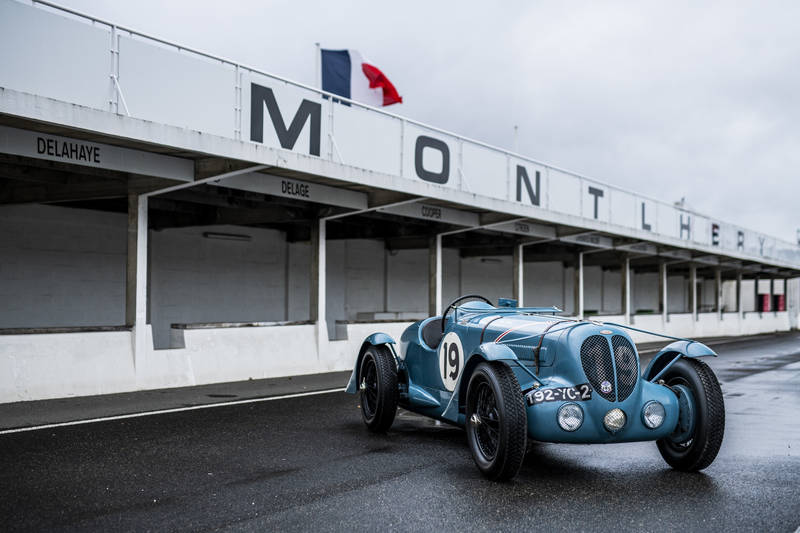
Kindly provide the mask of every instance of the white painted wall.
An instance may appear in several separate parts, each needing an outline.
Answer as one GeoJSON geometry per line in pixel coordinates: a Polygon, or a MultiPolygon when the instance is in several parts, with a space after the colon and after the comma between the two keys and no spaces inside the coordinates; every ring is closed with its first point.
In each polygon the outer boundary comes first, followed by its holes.
{"type": "Polygon", "coordinates": [[[170,325],[176,323],[284,321],[286,314],[286,278],[285,271],[287,247],[282,233],[274,230],[228,226],[214,226],[171,229],[150,232],[150,301],[150,319],[157,348],[169,346],[170,325]],[[203,232],[230,233],[250,236],[251,242],[204,238],[203,232]]]}
{"type": "Polygon", "coordinates": [[[643,313],[647,312],[655,314],[659,314],[659,274],[656,272],[648,272],[638,273],[634,272],[632,279],[632,293],[631,304],[633,313],[643,313]]]}
{"type": "Polygon", "coordinates": [[[756,304],[754,292],[755,280],[742,280],[742,308],[744,312],[751,312],[756,310],[756,304]]]}
{"type": "Polygon", "coordinates": [[[301,321],[309,319],[310,292],[309,287],[311,252],[310,243],[306,242],[287,243],[288,251],[288,312],[285,320],[294,321],[301,321]]]}
{"type": "MultiPolygon", "coordinates": [[[[349,369],[362,338],[379,330],[398,336],[409,323],[362,323],[344,325],[348,339],[324,343],[317,353],[316,325],[185,330],[185,349],[147,350],[135,366],[131,332],[121,332],[0,336],[0,402],[103,393],[349,369]]],[[[146,337],[161,348],[168,345],[170,323],[305,320],[308,316],[309,243],[287,243],[283,233],[272,230],[217,226],[208,228],[182,228],[151,233],[151,326],[146,337]],[[216,240],[203,237],[204,230],[251,235],[250,242],[216,240]]],[[[49,206],[0,206],[0,293],[6,305],[0,307],[0,328],[122,324],[124,317],[126,216],[122,215],[49,206]]],[[[406,250],[388,254],[379,240],[328,241],[328,313],[334,319],[354,321],[360,312],[427,312],[428,250],[406,250]]],[[[724,313],[721,322],[715,313],[704,313],[695,320],[687,313],[671,314],[669,322],[662,324],[660,315],[635,315],[634,325],[687,337],[746,334],[784,330],[797,325],[800,281],[792,279],[787,288],[790,310],[783,313],[746,313],[740,322],[737,313],[724,313]]],[[[460,258],[457,249],[443,249],[443,301],[473,291],[494,299],[512,295],[511,257],[460,258]]],[[[556,261],[524,264],[526,305],[556,305],[573,314],[574,270],[556,261]]],[[[586,309],[619,310],[620,273],[587,266],[585,273],[586,309]]],[[[657,275],[635,274],[632,295],[635,309],[657,307],[657,275]]],[[[670,310],[685,310],[687,283],[683,277],[669,277],[670,310]]],[[[745,309],[753,309],[753,281],[744,281],[743,298],[745,309]]],[[[713,297],[713,282],[702,284],[703,298],[713,297]]],[[[730,299],[730,283],[723,294],[730,299]]]]}
{"type": "MultiPolygon", "coordinates": [[[[387,253],[387,274],[389,282],[387,288],[387,300],[386,311],[395,312],[408,311],[424,313],[428,312],[428,259],[429,253],[427,249],[421,250],[398,250],[387,253]]],[[[447,278],[452,277],[449,271],[447,278]]]]}
{"type": "Polygon", "coordinates": [[[790,319],[790,324],[792,328],[798,328],[798,324],[800,321],[800,278],[795,278],[787,281],[787,309],[790,319]]]}
{"type": "Polygon", "coordinates": [[[124,324],[124,314],[127,216],[113,213],[39,205],[0,205],[0,322],[0,328],[119,325],[124,324]]]}
{"type": "Polygon", "coordinates": [[[602,314],[618,314],[622,312],[622,282],[620,270],[613,270],[605,269],[602,276],[603,285],[602,287],[603,297],[602,314]]]}
{"type": "Polygon", "coordinates": [[[492,256],[490,257],[469,257],[461,259],[461,288],[462,294],[479,294],[494,302],[503,297],[509,298],[513,297],[512,278],[512,256],[492,256]]]}
{"type": "Polygon", "coordinates": [[[689,309],[689,302],[688,295],[689,283],[688,279],[683,276],[677,275],[673,276],[668,274],[667,281],[667,287],[668,313],[686,313],[689,309]]]}
{"type": "Polygon", "coordinates": [[[602,313],[603,298],[605,290],[603,283],[604,274],[602,268],[598,266],[590,266],[584,268],[584,308],[585,312],[591,312],[602,313]]]}
{"type": "Polygon", "coordinates": [[[564,309],[564,303],[565,284],[574,284],[573,278],[568,278],[561,262],[553,261],[551,262],[531,262],[525,263],[523,268],[524,274],[524,305],[536,307],[555,306],[564,309]]]}
{"type": "Polygon", "coordinates": [[[443,281],[442,288],[443,300],[442,307],[447,305],[458,297],[464,294],[462,279],[463,275],[463,266],[458,249],[444,248],[442,265],[443,273],[443,281]]]}

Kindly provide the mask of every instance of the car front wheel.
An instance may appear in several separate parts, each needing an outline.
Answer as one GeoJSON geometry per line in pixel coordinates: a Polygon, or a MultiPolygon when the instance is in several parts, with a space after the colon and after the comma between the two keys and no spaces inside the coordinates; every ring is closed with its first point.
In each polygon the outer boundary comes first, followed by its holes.
{"type": "Polygon", "coordinates": [[[518,473],[524,458],[527,441],[527,421],[524,402],[518,381],[510,368],[506,364],[484,362],[477,367],[471,377],[468,385],[466,409],[466,427],[469,447],[473,458],[480,471],[490,480],[507,480],[512,478],[518,473]]]}
{"type": "Polygon", "coordinates": [[[393,356],[385,346],[370,346],[363,355],[359,371],[359,384],[362,418],[368,429],[374,432],[386,432],[392,424],[396,414],[399,396],[396,364],[393,356]]]}
{"type": "Polygon", "coordinates": [[[678,396],[680,408],[679,420],[675,431],[669,436],[657,441],[658,448],[663,458],[669,465],[678,470],[692,472],[701,470],[711,465],[719,450],[724,436],[725,414],[722,392],[718,381],[712,370],[704,362],[694,359],[680,358],[661,378],[678,396]]]}

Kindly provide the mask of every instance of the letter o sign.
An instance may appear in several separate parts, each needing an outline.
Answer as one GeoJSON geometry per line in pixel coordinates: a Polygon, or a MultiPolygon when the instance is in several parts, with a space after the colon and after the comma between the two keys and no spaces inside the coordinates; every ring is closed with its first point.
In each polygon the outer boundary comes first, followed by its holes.
{"type": "Polygon", "coordinates": [[[439,184],[444,184],[448,182],[449,177],[450,155],[448,146],[444,141],[426,136],[419,136],[416,141],[415,150],[415,170],[418,177],[426,181],[439,184]],[[437,171],[424,168],[423,161],[423,153],[426,148],[440,152],[442,161],[441,169],[437,171]]]}

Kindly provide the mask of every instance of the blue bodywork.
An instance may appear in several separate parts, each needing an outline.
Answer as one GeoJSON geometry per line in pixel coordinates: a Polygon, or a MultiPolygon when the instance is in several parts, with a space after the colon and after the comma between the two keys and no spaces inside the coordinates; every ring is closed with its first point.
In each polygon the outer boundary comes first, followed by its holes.
{"type": "MultiPolygon", "coordinates": [[[[346,392],[357,393],[359,380],[358,371],[364,351],[370,346],[387,345],[397,361],[401,406],[411,411],[461,426],[465,425],[465,404],[468,382],[473,371],[482,361],[498,361],[511,367],[520,385],[520,394],[566,387],[575,387],[590,381],[581,358],[581,349],[586,338],[599,335],[607,339],[609,350],[614,354],[614,344],[624,339],[635,352],[635,346],[623,325],[558,317],[556,308],[525,308],[507,307],[512,301],[503,301],[503,305],[495,307],[483,302],[469,302],[448,315],[443,335],[436,346],[428,346],[422,331],[427,331],[429,340],[439,335],[441,317],[432,317],[413,324],[406,329],[398,341],[383,333],[372,334],[363,342],[346,392]]],[[[632,368],[618,370],[614,364],[613,395],[608,399],[592,386],[591,400],[546,401],[531,405],[526,401],[528,435],[531,439],[550,442],[601,443],[655,440],[669,436],[680,429],[678,422],[691,416],[691,408],[684,399],[683,412],[678,391],[660,384],[656,378],[681,357],[698,357],[717,354],[703,344],[685,339],[676,339],[655,356],[643,373],[636,353],[636,375],[631,379],[632,368]],[[564,431],[557,422],[557,411],[565,403],[576,403],[584,412],[584,421],[576,431],[564,431]],[[645,404],[654,400],[664,405],[666,416],[662,425],[653,430],[645,426],[642,415],[645,404]],[[611,434],[603,425],[603,418],[613,407],[624,411],[627,422],[621,430],[611,434]],[[633,388],[624,399],[620,399],[617,377],[625,370],[633,388]]]]}

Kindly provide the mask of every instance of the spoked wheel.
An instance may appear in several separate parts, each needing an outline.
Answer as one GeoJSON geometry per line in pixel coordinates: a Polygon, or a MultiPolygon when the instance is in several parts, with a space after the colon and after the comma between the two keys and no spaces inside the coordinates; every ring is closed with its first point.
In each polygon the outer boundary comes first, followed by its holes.
{"type": "Polygon", "coordinates": [[[709,466],[715,458],[720,448],[724,436],[725,415],[723,398],[719,382],[711,369],[704,362],[694,359],[681,358],[663,376],[664,381],[678,394],[680,410],[678,425],[671,435],[657,441],[658,448],[662,456],[669,465],[678,470],[685,471],[699,471],[709,466]]]}
{"type": "Polygon", "coordinates": [[[523,398],[518,381],[509,367],[501,363],[481,363],[471,376],[467,392],[466,425],[468,442],[475,463],[486,477],[493,480],[505,480],[513,478],[521,467],[525,454],[527,439],[527,422],[523,398]]]}
{"type": "Polygon", "coordinates": [[[385,346],[370,346],[363,356],[359,373],[360,379],[359,383],[362,418],[367,428],[375,432],[385,432],[392,424],[397,410],[398,398],[397,370],[393,356],[385,346]]]}

